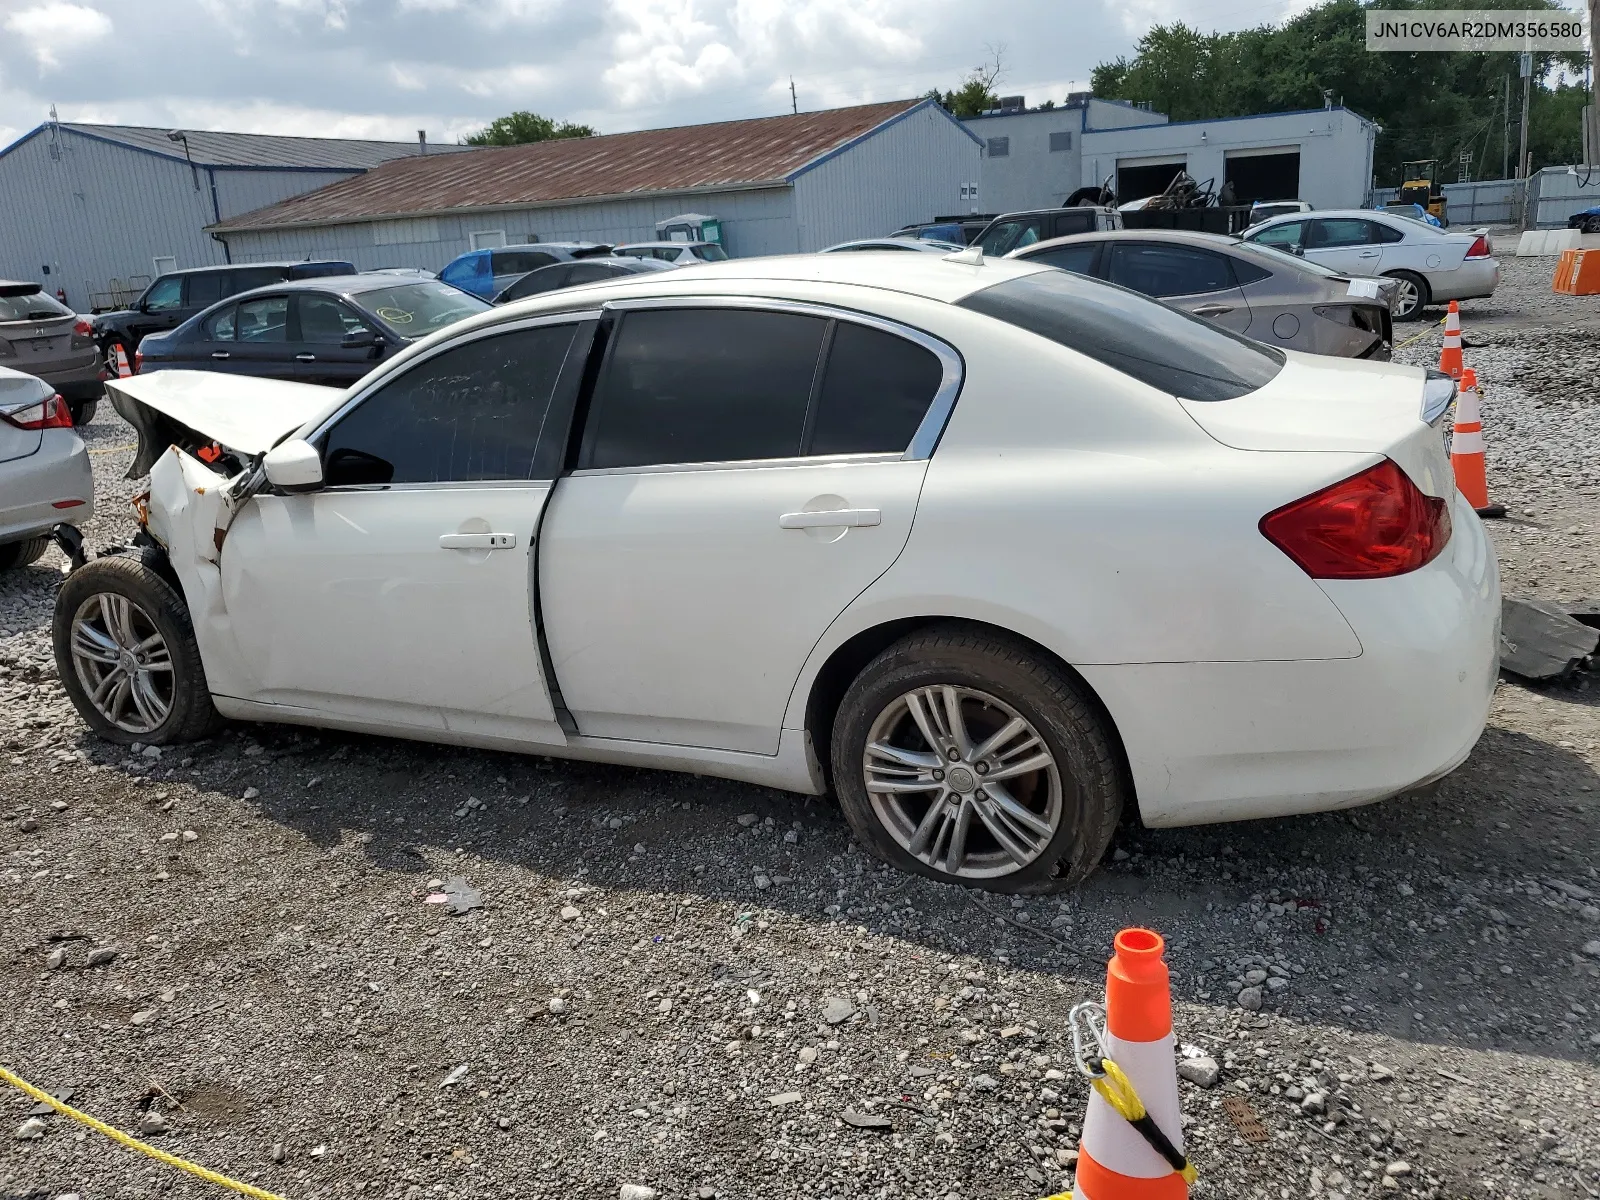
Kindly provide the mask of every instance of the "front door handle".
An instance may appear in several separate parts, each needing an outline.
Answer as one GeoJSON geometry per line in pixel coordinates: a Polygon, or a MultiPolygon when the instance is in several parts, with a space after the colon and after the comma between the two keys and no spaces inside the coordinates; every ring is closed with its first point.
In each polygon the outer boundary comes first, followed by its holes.
{"type": "Polygon", "coordinates": [[[1194,315],[1205,317],[1213,317],[1227,314],[1233,311],[1233,306],[1218,304],[1206,304],[1191,310],[1194,315]]]}
{"type": "Polygon", "coordinates": [[[1357,256],[1362,259],[1374,259],[1380,257],[1380,252],[1376,251],[1364,251],[1357,256]]]}
{"type": "Polygon", "coordinates": [[[516,535],[508,533],[448,533],[440,536],[438,541],[441,548],[463,550],[481,549],[490,550],[512,548],[516,547],[516,535]]]}
{"type": "Polygon", "coordinates": [[[856,527],[872,527],[881,524],[881,511],[877,509],[839,509],[834,510],[799,512],[782,514],[779,519],[780,528],[798,530],[817,528],[856,527]]]}
{"type": "Polygon", "coordinates": [[[210,356],[214,359],[223,360],[229,359],[231,356],[229,352],[221,351],[216,352],[212,352],[210,356]]]}
{"type": "Polygon", "coordinates": [[[309,353],[302,353],[295,356],[296,362],[312,362],[316,361],[316,355],[309,353]]]}

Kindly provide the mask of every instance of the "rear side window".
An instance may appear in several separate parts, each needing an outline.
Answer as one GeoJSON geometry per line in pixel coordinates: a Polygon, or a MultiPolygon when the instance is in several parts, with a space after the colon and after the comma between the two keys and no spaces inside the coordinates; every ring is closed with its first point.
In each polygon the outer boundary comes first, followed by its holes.
{"type": "Polygon", "coordinates": [[[1081,275],[1093,276],[1096,256],[1101,244],[1097,241],[1057,247],[1026,256],[1027,261],[1043,263],[1081,275]]]}
{"type": "Polygon", "coordinates": [[[288,340],[287,330],[288,296],[273,296],[244,301],[237,305],[236,336],[239,342],[280,343],[288,340]]]}
{"type": "Polygon", "coordinates": [[[1310,221],[1309,238],[1306,249],[1334,248],[1369,244],[1372,223],[1361,219],[1349,218],[1327,218],[1310,221]]]}
{"type": "Polygon", "coordinates": [[[1053,222],[1054,236],[1066,236],[1095,231],[1095,212],[1089,209],[1074,209],[1056,215],[1053,222]]]}
{"type": "Polygon", "coordinates": [[[1208,251],[1164,243],[1116,242],[1110,246],[1108,277],[1110,281],[1148,296],[1159,297],[1195,295],[1234,288],[1235,284],[1228,260],[1224,256],[1208,251]]]}
{"type": "Polygon", "coordinates": [[[980,290],[958,302],[963,307],[1029,331],[1074,350],[1157,389],[1187,400],[1216,401],[1236,398],[1261,388],[1278,374],[1287,358],[1280,352],[1131,291],[1060,271],[1043,271],[980,290]]]}
{"type": "Polygon", "coordinates": [[[1237,255],[1230,255],[1229,258],[1235,278],[1241,287],[1272,277],[1272,272],[1263,266],[1248,259],[1237,255]]]}
{"type": "Polygon", "coordinates": [[[229,280],[223,291],[223,295],[230,295],[282,282],[287,273],[281,268],[244,268],[233,271],[229,280]]]}
{"type": "Polygon", "coordinates": [[[1380,222],[1371,222],[1370,226],[1376,243],[1390,244],[1401,242],[1405,236],[1402,232],[1380,222]]]}
{"type": "Polygon", "coordinates": [[[492,254],[493,274],[500,275],[526,273],[558,261],[557,257],[549,253],[537,251],[496,251],[492,254]]]}
{"type": "Polygon", "coordinates": [[[574,339],[576,323],[536,327],[478,339],[426,359],[379,389],[331,430],[324,448],[325,474],[330,485],[397,484],[552,478],[560,453],[538,453],[551,398],[574,339]]]}
{"type": "Polygon", "coordinates": [[[229,305],[208,317],[201,324],[202,339],[210,341],[231,341],[235,340],[237,305],[229,305]]]}
{"type": "Polygon", "coordinates": [[[615,278],[624,273],[609,264],[591,261],[578,263],[572,267],[568,280],[570,286],[615,278]]]}
{"type": "Polygon", "coordinates": [[[584,445],[583,466],[601,468],[785,458],[799,455],[807,409],[827,321],[795,314],[725,309],[676,309],[629,311],[622,321],[596,396],[584,445]]]}
{"type": "Polygon", "coordinates": [[[289,278],[311,278],[350,274],[355,274],[356,270],[353,264],[346,262],[329,262],[297,264],[289,269],[289,278]]]}
{"type": "Polygon", "coordinates": [[[223,287],[225,275],[220,272],[209,272],[186,276],[186,287],[185,306],[192,308],[205,308],[215,303],[227,294],[223,287]]]}
{"type": "Polygon", "coordinates": [[[816,408],[803,452],[809,454],[900,453],[906,450],[942,383],[944,369],[938,357],[923,346],[888,332],[840,321],[835,325],[816,408]]]}

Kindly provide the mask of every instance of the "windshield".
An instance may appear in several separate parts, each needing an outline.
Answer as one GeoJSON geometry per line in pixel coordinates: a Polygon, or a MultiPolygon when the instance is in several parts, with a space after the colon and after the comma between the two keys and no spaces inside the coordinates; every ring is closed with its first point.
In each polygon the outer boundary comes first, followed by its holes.
{"type": "Polygon", "coordinates": [[[1186,400],[1215,401],[1233,399],[1261,388],[1278,374],[1287,358],[1280,352],[1122,287],[1092,280],[1061,270],[1047,270],[991,286],[960,300],[960,306],[1027,330],[1076,351],[1162,391],[1186,400]]]}
{"type": "Polygon", "coordinates": [[[1014,250],[1034,244],[1040,240],[1038,220],[1021,220],[996,223],[984,232],[978,242],[985,257],[1001,257],[1014,250]]]}
{"type": "Polygon", "coordinates": [[[355,297],[358,303],[396,331],[409,338],[422,337],[472,315],[489,310],[492,306],[486,301],[441,282],[419,282],[362,292],[355,297]]]}
{"type": "Polygon", "coordinates": [[[0,321],[34,321],[49,320],[70,314],[70,310],[42,291],[19,295],[0,295],[0,321]]]}

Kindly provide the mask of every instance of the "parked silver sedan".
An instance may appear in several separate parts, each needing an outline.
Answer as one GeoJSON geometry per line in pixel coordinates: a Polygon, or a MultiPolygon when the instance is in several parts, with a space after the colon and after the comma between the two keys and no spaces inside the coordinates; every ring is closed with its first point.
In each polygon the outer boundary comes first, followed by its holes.
{"type": "Polygon", "coordinates": [[[27,372],[46,381],[66,400],[76,422],[82,425],[92,418],[102,387],[100,375],[102,360],[90,323],[43,290],[38,283],[0,280],[0,366],[27,372]]]}
{"type": "Polygon", "coordinates": [[[56,526],[81,524],[93,515],[93,477],[85,446],[73,427],[67,404],[50,384],[34,376],[0,366],[0,571],[32,564],[46,551],[56,526]]]}
{"type": "Polygon", "coordinates": [[[1394,280],[1345,275],[1289,254],[1230,237],[1182,231],[1122,230],[1056,239],[1029,246],[1008,256],[1037,261],[1130,288],[1262,342],[1311,353],[1388,361],[1392,350],[1392,309],[1398,284],[1394,280]]]}

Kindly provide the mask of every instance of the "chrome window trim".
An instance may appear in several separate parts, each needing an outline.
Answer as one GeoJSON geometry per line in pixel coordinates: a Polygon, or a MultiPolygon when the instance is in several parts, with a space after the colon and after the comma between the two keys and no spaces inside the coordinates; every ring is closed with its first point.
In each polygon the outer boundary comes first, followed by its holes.
{"type": "Polygon", "coordinates": [[[421,483],[343,485],[328,486],[305,494],[311,496],[365,492],[383,493],[390,492],[453,491],[527,489],[551,489],[555,485],[553,480],[488,479],[468,481],[441,481],[421,483]]]}
{"type": "Polygon", "coordinates": [[[843,465],[875,464],[908,461],[908,456],[891,452],[874,453],[798,456],[770,459],[753,459],[690,463],[655,464],[625,467],[579,469],[569,473],[569,478],[578,478],[665,473],[689,473],[777,468],[820,467],[843,465]]]}
{"type": "MultiPolygon", "coordinates": [[[[747,296],[686,296],[626,298],[602,303],[603,313],[666,308],[731,308],[788,313],[851,322],[904,338],[932,352],[940,361],[942,373],[940,384],[905,452],[833,457],[857,460],[864,457],[877,461],[930,459],[943,433],[964,382],[964,363],[958,351],[945,341],[923,331],[888,318],[840,306],[778,298],[747,296]]],[[[572,474],[579,475],[655,470],[704,469],[729,464],[654,464],[648,467],[590,469],[572,474]]],[[[825,456],[797,456],[780,459],[746,460],[732,465],[742,467],[759,464],[786,465],[832,459],[825,456]]]]}

